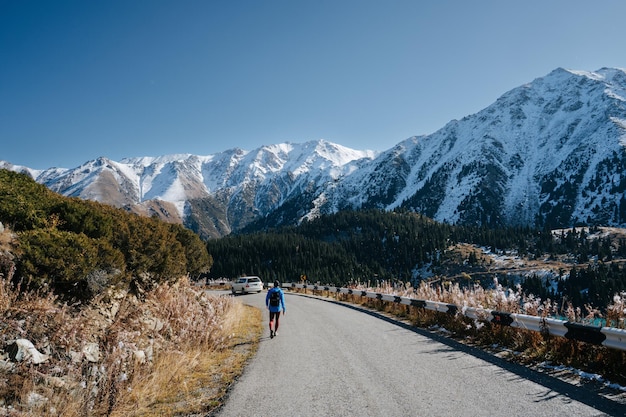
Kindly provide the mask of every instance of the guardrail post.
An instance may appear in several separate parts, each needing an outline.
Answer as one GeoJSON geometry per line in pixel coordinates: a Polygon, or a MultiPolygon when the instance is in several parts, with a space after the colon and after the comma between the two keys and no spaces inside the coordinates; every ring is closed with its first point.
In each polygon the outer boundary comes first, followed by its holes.
{"type": "Polygon", "coordinates": [[[594,326],[589,326],[578,323],[567,322],[563,325],[569,330],[565,335],[567,339],[580,341],[597,345],[602,345],[606,338],[605,334],[601,333],[601,328],[594,326]]]}

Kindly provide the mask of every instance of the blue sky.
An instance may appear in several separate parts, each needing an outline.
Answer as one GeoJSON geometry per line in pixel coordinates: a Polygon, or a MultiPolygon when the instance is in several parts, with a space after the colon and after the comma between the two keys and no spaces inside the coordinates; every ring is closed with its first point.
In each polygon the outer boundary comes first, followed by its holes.
{"type": "Polygon", "coordinates": [[[0,160],[33,168],[74,167],[101,155],[116,160],[128,157],[186,153],[208,155],[236,147],[249,150],[270,144],[324,139],[357,149],[386,150],[410,136],[432,133],[450,121],[482,110],[507,91],[545,75],[557,67],[593,71],[603,67],[626,67],[626,0],[425,1],[411,0],[202,0],[143,0],[57,1],[0,0],[0,160]]]}

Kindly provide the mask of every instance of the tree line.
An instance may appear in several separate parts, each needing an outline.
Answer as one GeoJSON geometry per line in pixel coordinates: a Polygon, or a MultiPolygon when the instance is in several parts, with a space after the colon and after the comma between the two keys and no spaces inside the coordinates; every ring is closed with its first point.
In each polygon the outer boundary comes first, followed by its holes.
{"type": "MultiPolygon", "coordinates": [[[[355,282],[375,284],[382,281],[414,282],[426,278],[419,273],[425,267],[436,273],[445,274],[444,263],[449,268],[449,248],[458,243],[467,243],[486,248],[495,253],[513,252],[533,258],[553,258],[565,254],[572,254],[580,264],[595,260],[601,264],[591,264],[586,268],[572,266],[569,279],[554,284],[535,277],[525,281],[521,286],[526,292],[556,300],[565,299],[579,306],[589,302],[601,307],[611,302],[614,295],[626,289],[626,270],[620,264],[602,265],[626,254],[626,241],[621,239],[615,242],[607,238],[592,238],[582,229],[565,230],[555,235],[552,231],[527,227],[495,228],[450,225],[436,222],[425,216],[404,210],[391,211],[367,210],[363,211],[344,211],[305,221],[300,225],[235,234],[207,241],[207,247],[215,261],[207,277],[211,279],[232,278],[243,275],[260,275],[267,283],[275,280],[290,282],[304,280],[326,284],[345,285],[355,282]]],[[[480,262],[475,253],[471,252],[461,262],[461,267],[473,268],[480,262]]]]}

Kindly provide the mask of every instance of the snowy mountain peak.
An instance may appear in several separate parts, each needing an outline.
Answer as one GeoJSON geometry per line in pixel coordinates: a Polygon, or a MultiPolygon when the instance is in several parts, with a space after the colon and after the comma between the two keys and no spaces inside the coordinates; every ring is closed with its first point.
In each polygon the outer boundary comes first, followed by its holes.
{"type": "Polygon", "coordinates": [[[626,107],[623,100],[626,81],[622,69],[604,69],[593,72],[570,71],[560,68],[547,75],[509,91],[487,108],[460,121],[452,121],[432,135],[410,138],[376,158],[369,169],[360,171],[343,181],[341,192],[327,198],[336,207],[378,207],[388,209],[402,206],[423,213],[440,221],[470,224],[570,225],[580,223],[621,225],[626,223],[626,203],[623,196],[626,185],[624,149],[626,107]]]}

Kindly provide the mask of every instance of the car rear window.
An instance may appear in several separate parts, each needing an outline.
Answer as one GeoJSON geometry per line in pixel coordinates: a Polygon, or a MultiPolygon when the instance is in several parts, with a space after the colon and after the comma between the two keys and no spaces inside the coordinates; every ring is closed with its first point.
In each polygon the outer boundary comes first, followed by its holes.
{"type": "Polygon", "coordinates": [[[251,278],[250,277],[249,282],[258,282],[261,280],[258,278],[251,278]]]}

